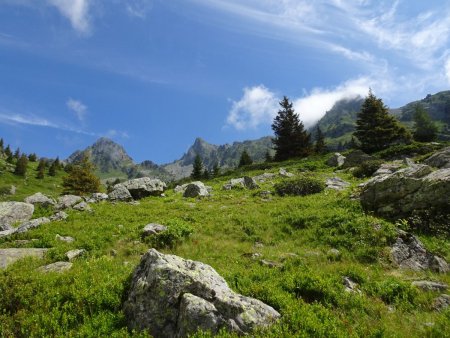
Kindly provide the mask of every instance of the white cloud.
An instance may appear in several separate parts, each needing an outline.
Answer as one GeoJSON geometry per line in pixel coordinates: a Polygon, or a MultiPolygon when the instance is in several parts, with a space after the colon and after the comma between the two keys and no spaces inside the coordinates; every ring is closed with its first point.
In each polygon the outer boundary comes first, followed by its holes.
{"type": "Polygon", "coordinates": [[[228,124],[239,130],[253,129],[262,124],[266,124],[271,121],[277,110],[277,99],[275,94],[262,85],[252,87],[248,87],[244,88],[244,93],[242,98],[238,101],[234,101],[233,103],[227,119],[228,124]]]}
{"type": "Polygon", "coordinates": [[[125,131],[119,131],[114,129],[110,129],[103,135],[110,138],[117,137],[128,139],[130,137],[128,133],[125,131]]]}
{"type": "Polygon", "coordinates": [[[0,113],[0,121],[7,123],[18,124],[23,124],[37,126],[56,128],[58,127],[57,125],[45,119],[33,116],[25,116],[18,114],[8,114],[0,113]]]}
{"type": "Polygon", "coordinates": [[[145,19],[149,11],[152,9],[153,5],[153,0],[127,0],[125,4],[126,10],[129,15],[133,17],[136,17],[141,19],[145,19]]]}
{"type": "Polygon", "coordinates": [[[450,85],[450,57],[448,57],[448,58],[445,65],[445,74],[448,82],[450,85]]]}
{"type": "Polygon", "coordinates": [[[66,103],[67,107],[73,112],[74,112],[79,121],[83,121],[87,112],[87,106],[82,103],[81,101],[72,99],[73,98],[69,98],[69,99],[66,103]]]}
{"type": "Polygon", "coordinates": [[[91,29],[90,24],[89,11],[91,3],[91,0],[47,0],[48,4],[52,5],[58,9],[60,13],[70,21],[73,28],[79,32],[83,34],[89,34],[91,29]]]}

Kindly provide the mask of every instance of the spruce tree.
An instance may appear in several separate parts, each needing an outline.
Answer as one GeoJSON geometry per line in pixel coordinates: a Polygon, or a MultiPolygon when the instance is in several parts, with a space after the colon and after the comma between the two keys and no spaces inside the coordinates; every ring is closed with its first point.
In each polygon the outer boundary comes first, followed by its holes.
{"type": "Polygon", "coordinates": [[[27,171],[28,159],[26,155],[24,154],[22,154],[20,158],[17,160],[14,173],[19,176],[25,176],[27,171]]]}
{"type": "Polygon", "coordinates": [[[370,90],[362,106],[361,111],[357,114],[356,128],[354,135],[359,141],[361,150],[367,153],[371,153],[385,149],[392,145],[402,143],[407,143],[410,141],[411,137],[410,133],[402,126],[398,122],[395,117],[389,114],[388,109],[384,104],[381,99],[377,98],[370,90]]]}
{"type": "Polygon", "coordinates": [[[4,141],[2,137],[0,140],[0,153],[3,153],[4,149],[4,141]]]}
{"type": "Polygon", "coordinates": [[[38,166],[36,177],[38,179],[44,179],[45,175],[45,162],[43,166],[38,166]]]}
{"type": "Polygon", "coordinates": [[[281,107],[272,125],[275,137],[272,141],[276,152],[275,157],[275,161],[283,161],[292,158],[299,158],[308,156],[311,152],[311,142],[309,133],[304,129],[304,125],[300,120],[298,114],[296,114],[293,108],[293,105],[285,95],[283,100],[279,103],[281,107]]]}
{"type": "Polygon", "coordinates": [[[315,153],[320,154],[324,153],[326,151],[325,138],[321,129],[318,125],[316,128],[315,142],[315,146],[314,147],[315,153]]]}
{"type": "Polygon", "coordinates": [[[21,157],[20,148],[17,148],[16,151],[15,151],[13,156],[15,160],[16,159],[17,160],[21,157]]]}
{"type": "Polygon", "coordinates": [[[70,172],[67,176],[63,177],[63,186],[64,188],[63,193],[69,194],[84,195],[90,193],[98,192],[100,185],[100,181],[98,177],[94,174],[95,167],[89,159],[89,156],[85,154],[80,161],[80,162],[73,164],[72,170],[70,172]]]}
{"type": "Polygon", "coordinates": [[[420,103],[415,106],[415,111],[413,116],[414,122],[414,131],[413,136],[414,140],[421,142],[430,142],[436,140],[437,136],[438,128],[436,124],[432,120],[428,113],[420,103]]]}
{"type": "Polygon", "coordinates": [[[8,144],[4,151],[4,153],[6,157],[6,161],[9,163],[13,163],[13,154],[10,148],[10,145],[8,144]]]}
{"type": "Polygon", "coordinates": [[[253,162],[252,158],[250,156],[246,150],[245,150],[241,153],[240,160],[238,166],[239,167],[241,167],[247,165],[251,165],[253,162]]]}
{"type": "Polygon", "coordinates": [[[270,153],[268,149],[265,154],[265,163],[269,163],[273,161],[273,158],[270,153]]]}
{"type": "Polygon", "coordinates": [[[193,179],[197,179],[197,180],[202,178],[203,170],[203,165],[201,157],[197,154],[194,160],[193,167],[193,172],[192,170],[191,176],[193,179]]]}
{"type": "Polygon", "coordinates": [[[50,175],[48,176],[56,176],[56,172],[59,165],[59,163],[58,165],[56,161],[57,160],[53,161],[49,168],[48,174],[50,175]]]}
{"type": "Polygon", "coordinates": [[[208,169],[206,167],[203,172],[202,177],[204,179],[208,179],[210,178],[210,174],[208,169]]]}
{"type": "Polygon", "coordinates": [[[213,170],[212,171],[213,177],[215,177],[219,176],[220,172],[220,168],[218,162],[215,162],[213,166],[213,170]]]}
{"type": "Polygon", "coordinates": [[[30,162],[36,162],[37,160],[37,155],[34,153],[30,153],[32,154],[29,154],[28,158],[30,162]]]}

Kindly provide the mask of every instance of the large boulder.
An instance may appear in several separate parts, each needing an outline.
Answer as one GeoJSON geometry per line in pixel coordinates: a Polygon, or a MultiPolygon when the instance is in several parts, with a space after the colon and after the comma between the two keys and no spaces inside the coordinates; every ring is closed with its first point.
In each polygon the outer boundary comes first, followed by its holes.
{"type": "Polygon", "coordinates": [[[116,202],[119,201],[125,201],[125,202],[134,200],[133,199],[133,198],[128,190],[123,185],[119,184],[114,186],[113,190],[110,192],[108,196],[110,201],[116,202]]]}
{"type": "Polygon", "coordinates": [[[334,178],[329,178],[327,179],[325,184],[326,184],[327,189],[335,190],[339,191],[344,190],[350,186],[350,183],[347,182],[338,177],[332,177],[334,178]]]}
{"type": "Polygon", "coordinates": [[[239,189],[258,189],[259,187],[254,178],[246,176],[245,176],[241,178],[232,179],[226,184],[223,187],[224,190],[239,189]]]}
{"type": "Polygon", "coordinates": [[[327,160],[326,164],[333,167],[341,167],[344,163],[346,159],[347,158],[339,153],[335,153],[327,160]]]}
{"type": "Polygon", "coordinates": [[[16,233],[23,233],[28,231],[31,229],[40,227],[43,223],[44,224],[51,222],[51,221],[49,218],[45,217],[41,217],[39,218],[30,220],[23,223],[16,229],[16,233]]]}
{"type": "Polygon", "coordinates": [[[426,270],[430,270],[441,273],[446,273],[450,271],[450,268],[448,264],[444,259],[433,254],[426,250],[421,241],[415,236],[409,233],[399,230],[397,239],[391,250],[391,255],[393,262],[401,268],[417,271],[426,270]]]}
{"type": "Polygon", "coordinates": [[[44,207],[55,206],[56,204],[55,200],[39,192],[38,192],[34,194],[26,198],[25,198],[24,202],[27,203],[35,205],[39,205],[44,207]]]}
{"type": "Polygon", "coordinates": [[[205,197],[209,196],[209,192],[207,188],[202,182],[198,181],[194,182],[192,182],[186,185],[185,189],[184,190],[183,197],[193,198],[196,197],[205,197]]]}
{"type": "Polygon", "coordinates": [[[342,168],[347,168],[356,167],[362,164],[362,163],[373,159],[373,157],[367,154],[360,150],[355,150],[351,152],[345,157],[345,159],[342,168]]]}
{"type": "Polygon", "coordinates": [[[425,161],[426,164],[437,168],[450,168],[450,147],[447,147],[438,152],[434,154],[425,161]]]}
{"type": "Polygon", "coordinates": [[[222,327],[240,334],[249,333],[255,328],[268,326],[280,317],[279,313],[269,306],[255,299],[237,294],[230,289],[224,279],[210,266],[199,262],[188,260],[172,255],[165,255],[151,248],[142,258],[139,266],[135,269],[132,279],[131,286],[123,306],[129,328],[140,330],[148,329],[151,335],[155,337],[185,337],[199,330],[210,331],[214,334],[222,327]]]}
{"type": "Polygon", "coordinates": [[[62,210],[70,208],[79,203],[83,201],[83,198],[79,196],[75,195],[63,195],[58,198],[58,201],[56,207],[58,210],[62,210]]]}
{"type": "Polygon", "coordinates": [[[0,231],[10,230],[12,225],[17,222],[21,222],[29,220],[32,216],[34,211],[34,207],[32,204],[20,202],[0,202],[0,231]]]}
{"type": "Polygon", "coordinates": [[[134,199],[140,199],[149,196],[160,196],[168,186],[165,183],[158,179],[153,179],[146,177],[142,177],[144,178],[139,178],[130,180],[119,184],[114,186],[114,190],[118,185],[120,185],[126,188],[134,199]]]}
{"type": "Polygon", "coordinates": [[[372,211],[379,215],[387,218],[396,219],[410,216],[413,211],[425,211],[430,209],[437,210],[449,210],[450,204],[449,196],[450,194],[450,169],[441,169],[433,172],[429,166],[425,165],[415,165],[415,166],[402,169],[390,174],[376,176],[364,184],[360,196],[362,206],[368,211],[372,211]]]}

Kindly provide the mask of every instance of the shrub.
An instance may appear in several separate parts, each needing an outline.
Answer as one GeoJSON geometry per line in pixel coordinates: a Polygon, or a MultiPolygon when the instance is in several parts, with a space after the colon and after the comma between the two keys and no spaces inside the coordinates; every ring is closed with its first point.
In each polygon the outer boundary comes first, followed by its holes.
{"type": "Polygon", "coordinates": [[[379,282],[374,285],[370,291],[370,293],[380,297],[384,302],[388,304],[401,305],[402,303],[408,307],[414,305],[415,299],[417,295],[417,291],[410,283],[406,282],[399,281],[393,278],[389,278],[389,279],[379,282]]]}
{"type": "Polygon", "coordinates": [[[191,226],[183,221],[182,220],[174,219],[166,223],[168,229],[153,236],[149,237],[148,241],[149,241],[151,245],[158,249],[167,247],[172,248],[174,247],[192,234],[193,230],[191,226]]]}
{"type": "Polygon", "coordinates": [[[393,159],[401,157],[410,156],[408,157],[419,155],[424,155],[430,153],[439,149],[443,147],[443,145],[426,143],[428,144],[414,142],[407,145],[396,145],[384,150],[377,153],[380,158],[387,159],[393,159]]]}
{"type": "Polygon", "coordinates": [[[379,169],[383,162],[382,160],[370,160],[362,163],[354,170],[353,175],[358,178],[370,177],[371,176],[379,169]]]}
{"type": "Polygon", "coordinates": [[[318,193],[322,192],[325,188],[325,183],[318,179],[311,177],[307,177],[302,177],[290,180],[284,181],[275,185],[275,189],[277,193],[281,196],[289,195],[302,196],[318,193]]]}

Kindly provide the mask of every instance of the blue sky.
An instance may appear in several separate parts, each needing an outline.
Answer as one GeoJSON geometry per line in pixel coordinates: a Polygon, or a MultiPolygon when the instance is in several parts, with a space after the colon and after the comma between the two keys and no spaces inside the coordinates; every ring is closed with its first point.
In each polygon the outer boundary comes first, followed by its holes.
{"type": "Polygon", "coordinates": [[[367,94],[369,87],[392,108],[450,87],[450,5],[449,1],[289,0],[0,0],[0,136],[14,147],[43,156],[65,158],[72,152],[92,144],[98,137],[107,136],[122,144],[137,162],[148,159],[162,164],[180,157],[198,136],[217,144],[271,135],[270,124],[277,110],[277,103],[284,94],[290,97],[306,126],[312,125],[340,98],[367,94]]]}

